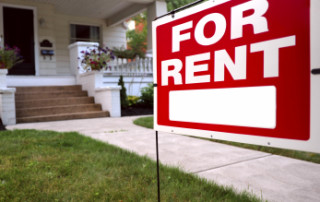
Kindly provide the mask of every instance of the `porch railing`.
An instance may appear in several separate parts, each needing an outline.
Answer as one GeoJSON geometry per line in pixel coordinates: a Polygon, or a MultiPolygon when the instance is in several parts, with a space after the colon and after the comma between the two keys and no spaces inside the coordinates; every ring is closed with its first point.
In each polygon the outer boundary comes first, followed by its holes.
{"type": "Polygon", "coordinates": [[[127,59],[120,58],[116,58],[104,72],[105,75],[113,75],[134,76],[152,76],[153,74],[153,67],[152,58],[140,58],[138,57],[131,61],[127,59]]]}

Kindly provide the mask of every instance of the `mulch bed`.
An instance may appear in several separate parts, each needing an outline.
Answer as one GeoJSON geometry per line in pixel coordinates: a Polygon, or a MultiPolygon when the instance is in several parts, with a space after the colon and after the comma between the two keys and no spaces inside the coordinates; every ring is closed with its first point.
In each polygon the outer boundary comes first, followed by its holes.
{"type": "Polygon", "coordinates": [[[122,108],[121,111],[121,116],[127,116],[144,115],[153,115],[153,108],[139,107],[128,107],[126,108],[122,108]]]}

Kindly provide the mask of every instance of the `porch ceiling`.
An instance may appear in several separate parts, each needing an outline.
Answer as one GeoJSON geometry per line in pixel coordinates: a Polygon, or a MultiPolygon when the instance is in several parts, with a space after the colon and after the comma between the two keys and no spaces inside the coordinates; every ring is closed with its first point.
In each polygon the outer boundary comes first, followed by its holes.
{"type": "Polygon", "coordinates": [[[70,15],[79,16],[83,16],[95,18],[106,19],[119,18],[119,14],[125,14],[129,17],[134,14],[144,9],[150,4],[156,0],[30,0],[30,1],[42,3],[47,3],[55,6],[56,10],[61,13],[70,15]]]}

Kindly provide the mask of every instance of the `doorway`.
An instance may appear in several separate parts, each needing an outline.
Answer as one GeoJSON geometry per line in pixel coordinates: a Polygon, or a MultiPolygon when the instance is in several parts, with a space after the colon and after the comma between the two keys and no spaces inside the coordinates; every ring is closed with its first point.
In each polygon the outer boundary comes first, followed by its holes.
{"type": "Polygon", "coordinates": [[[3,24],[4,44],[8,45],[11,47],[15,46],[18,47],[23,58],[23,62],[14,66],[9,70],[8,75],[35,75],[35,51],[34,18],[34,14],[33,10],[29,9],[25,9],[13,7],[9,7],[3,6],[3,24]]]}

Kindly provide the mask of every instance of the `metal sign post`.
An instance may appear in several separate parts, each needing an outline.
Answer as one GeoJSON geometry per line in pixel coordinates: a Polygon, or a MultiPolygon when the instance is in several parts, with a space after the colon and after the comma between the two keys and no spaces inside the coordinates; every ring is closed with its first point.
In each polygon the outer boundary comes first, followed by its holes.
{"type": "Polygon", "coordinates": [[[156,151],[157,167],[157,184],[158,198],[158,202],[160,202],[160,179],[159,164],[159,154],[158,139],[158,131],[155,131],[156,141],[156,151]]]}

